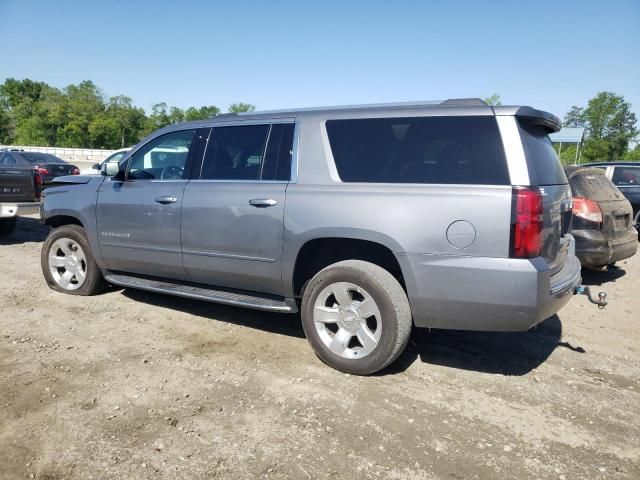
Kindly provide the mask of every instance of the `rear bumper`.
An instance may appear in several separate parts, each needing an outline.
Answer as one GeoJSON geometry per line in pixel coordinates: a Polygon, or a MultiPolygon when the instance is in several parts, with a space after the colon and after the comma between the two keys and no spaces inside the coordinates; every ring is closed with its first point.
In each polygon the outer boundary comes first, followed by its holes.
{"type": "Polygon", "coordinates": [[[623,237],[613,240],[609,240],[600,230],[574,230],[571,234],[575,237],[576,243],[576,253],[582,265],[587,267],[596,268],[633,256],[636,252],[638,247],[638,231],[632,226],[623,237]]]}
{"type": "Polygon", "coordinates": [[[0,203],[0,218],[8,218],[20,215],[30,215],[39,213],[40,203],[38,202],[17,202],[15,203],[9,202],[7,203],[0,203]]]}
{"type": "Polygon", "coordinates": [[[501,258],[462,257],[410,254],[399,254],[398,258],[402,267],[415,325],[419,327],[487,331],[525,331],[556,313],[569,302],[581,280],[581,268],[571,243],[565,266],[553,276],[545,260],[541,258],[525,260],[501,258]]]}

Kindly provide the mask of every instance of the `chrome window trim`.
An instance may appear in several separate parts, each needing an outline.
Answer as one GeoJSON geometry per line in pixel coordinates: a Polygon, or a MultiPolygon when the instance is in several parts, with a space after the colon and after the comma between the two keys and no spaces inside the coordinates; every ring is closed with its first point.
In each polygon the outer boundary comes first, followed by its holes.
{"type": "Polygon", "coordinates": [[[290,182],[283,180],[257,180],[235,179],[229,179],[225,180],[221,179],[193,179],[189,182],[204,183],[239,183],[260,184],[264,183],[275,184],[286,184],[290,182]]]}

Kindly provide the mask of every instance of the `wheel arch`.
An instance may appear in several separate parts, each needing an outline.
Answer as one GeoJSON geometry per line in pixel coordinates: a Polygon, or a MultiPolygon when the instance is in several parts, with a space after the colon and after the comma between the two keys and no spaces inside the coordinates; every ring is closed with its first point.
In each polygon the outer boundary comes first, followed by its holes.
{"type": "Polygon", "coordinates": [[[400,264],[394,252],[395,243],[383,241],[379,238],[373,239],[369,236],[349,234],[342,232],[332,232],[308,238],[296,249],[290,260],[291,269],[285,281],[285,290],[289,290],[294,297],[301,297],[306,283],[318,272],[327,266],[345,260],[364,260],[379,266],[390,272],[406,290],[404,275],[400,264]]]}
{"type": "Polygon", "coordinates": [[[74,224],[85,228],[85,226],[80,219],[75,216],[67,214],[57,214],[48,217],[44,219],[44,223],[49,226],[53,228],[57,228],[66,225],[74,224]]]}

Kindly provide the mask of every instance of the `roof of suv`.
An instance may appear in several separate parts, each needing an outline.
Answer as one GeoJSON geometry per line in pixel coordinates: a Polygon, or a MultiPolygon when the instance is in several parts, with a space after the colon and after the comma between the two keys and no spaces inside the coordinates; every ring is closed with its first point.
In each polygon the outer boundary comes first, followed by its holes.
{"type": "Polygon", "coordinates": [[[550,132],[557,132],[560,128],[560,119],[550,113],[527,106],[491,106],[478,98],[464,98],[438,101],[425,101],[390,103],[317,107],[223,114],[214,116],[209,119],[175,124],[162,128],[163,132],[190,126],[194,127],[209,126],[224,123],[232,123],[281,118],[296,118],[306,116],[315,116],[330,115],[366,118],[370,115],[381,116],[408,116],[420,112],[424,113],[435,110],[442,112],[455,111],[460,115],[484,115],[515,116],[528,118],[543,126],[550,132]]]}

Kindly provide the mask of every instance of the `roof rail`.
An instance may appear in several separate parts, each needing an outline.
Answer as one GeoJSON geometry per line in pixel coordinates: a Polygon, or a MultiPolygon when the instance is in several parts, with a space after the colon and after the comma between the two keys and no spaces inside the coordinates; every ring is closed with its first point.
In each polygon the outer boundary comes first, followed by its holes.
{"type": "MultiPolygon", "coordinates": [[[[242,116],[247,115],[278,114],[282,113],[323,111],[336,110],[352,110],[372,108],[415,107],[444,105],[453,106],[488,106],[485,102],[478,98],[465,98],[461,99],[436,100],[430,101],[412,101],[383,103],[361,104],[314,107],[295,108],[257,111],[247,112],[240,112],[236,115],[242,116]]],[[[223,116],[219,114],[216,118],[223,116]]],[[[226,115],[233,115],[231,114],[223,114],[226,115]]]]}
{"type": "Polygon", "coordinates": [[[487,106],[488,104],[480,98],[462,98],[458,99],[448,99],[440,103],[443,105],[470,106],[487,106]]]}
{"type": "Polygon", "coordinates": [[[213,115],[214,116],[210,117],[211,119],[216,118],[216,119],[219,118],[231,117],[238,116],[238,112],[228,112],[230,113],[225,113],[213,115]]]}

